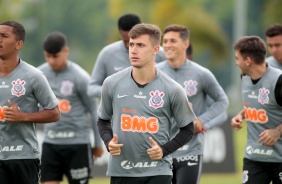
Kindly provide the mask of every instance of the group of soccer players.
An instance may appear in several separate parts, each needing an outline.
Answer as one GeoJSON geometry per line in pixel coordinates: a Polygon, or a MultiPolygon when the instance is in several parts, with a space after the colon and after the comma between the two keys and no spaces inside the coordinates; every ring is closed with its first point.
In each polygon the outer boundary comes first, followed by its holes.
{"type": "MultiPolygon", "coordinates": [[[[43,45],[46,62],[36,69],[17,56],[25,41],[25,29],[19,22],[7,21],[0,24],[0,172],[0,180],[2,184],[19,183],[28,184],[40,181],[44,184],[59,184],[65,174],[70,184],[79,184],[88,183],[94,158],[98,158],[103,154],[102,139],[108,152],[110,153],[107,174],[111,179],[111,184],[126,183],[199,184],[201,175],[205,132],[227,120],[226,111],[229,104],[228,97],[210,70],[187,58],[186,52],[189,47],[189,29],[184,26],[176,24],[168,25],[162,32],[157,25],[143,23],[136,14],[125,14],[118,19],[118,29],[122,39],[103,48],[97,58],[91,76],[82,68],[68,58],[70,51],[65,34],[58,32],[52,32],[46,36],[43,45]],[[44,139],[41,154],[37,144],[35,123],[44,123],[44,139]],[[90,144],[90,126],[94,135],[94,145],[90,144]],[[99,107],[96,103],[99,98],[99,107]]],[[[241,37],[234,45],[236,64],[242,71],[242,95],[244,108],[231,121],[231,126],[235,129],[240,129],[246,121],[248,128],[248,136],[244,159],[242,183],[282,183],[281,141],[282,127],[281,123],[282,107],[282,25],[276,23],[266,31],[266,39],[271,57],[266,60],[266,46],[263,40],[256,36],[241,37]]]]}

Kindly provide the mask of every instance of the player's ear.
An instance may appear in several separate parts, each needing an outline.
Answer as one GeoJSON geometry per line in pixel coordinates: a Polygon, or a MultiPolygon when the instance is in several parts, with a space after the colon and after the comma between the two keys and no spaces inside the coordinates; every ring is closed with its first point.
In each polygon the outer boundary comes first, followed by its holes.
{"type": "Polygon", "coordinates": [[[186,49],[189,47],[190,43],[190,41],[189,40],[185,40],[184,43],[186,49]]]}
{"type": "Polygon", "coordinates": [[[16,49],[19,50],[21,49],[24,44],[23,40],[18,40],[16,44],[16,49]]]}
{"type": "Polygon", "coordinates": [[[154,48],[154,54],[156,55],[160,49],[160,45],[156,45],[154,48]]]}

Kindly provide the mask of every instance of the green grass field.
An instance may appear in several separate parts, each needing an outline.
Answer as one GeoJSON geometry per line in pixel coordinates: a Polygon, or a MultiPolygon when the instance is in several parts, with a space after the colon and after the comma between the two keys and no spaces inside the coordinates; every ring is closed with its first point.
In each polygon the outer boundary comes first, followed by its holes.
{"type": "MultiPolygon", "coordinates": [[[[243,162],[242,164],[243,158],[244,150],[246,139],[246,126],[245,126],[239,131],[234,131],[234,143],[235,149],[234,147],[235,153],[236,173],[224,174],[210,174],[212,173],[206,174],[202,174],[200,184],[237,184],[241,183],[241,173],[243,162]]],[[[90,180],[89,184],[108,184],[111,182],[110,181],[109,177],[97,177],[90,180]]],[[[66,180],[60,184],[68,184],[66,180]]]]}

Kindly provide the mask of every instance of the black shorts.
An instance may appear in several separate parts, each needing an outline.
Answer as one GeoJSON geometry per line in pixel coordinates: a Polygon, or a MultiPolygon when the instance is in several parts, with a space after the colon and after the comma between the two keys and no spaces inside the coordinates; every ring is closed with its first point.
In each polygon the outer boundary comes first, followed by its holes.
{"type": "Polygon", "coordinates": [[[261,162],[255,161],[245,158],[244,158],[242,181],[243,184],[269,184],[272,180],[272,184],[282,184],[282,163],[265,162],[261,162]]]}
{"type": "Polygon", "coordinates": [[[41,168],[41,182],[52,181],[62,181],[65,174],[70,184],[75,184],[88,183],[93,162],[91,148],[89,144],[64,145],[58,145],[46,143],[43,143],[42,149],[41,168]]]}
{"type": "Polygon", "coordinates": [[[0,160],[0,183],[3,184],[37,184],[39,183],[40,173],[39,165],[40,163],[39,159],[17,159],[13,160],[0,160]]]}
{"type": "Polygon", "coordinates": [[[171,184],[171,182],[172,176],[168,175],[158,175],[158,176],[140,177],[111,177],[111,179],[110,184],[144,184],[171,184]]]}
{"type": "Polygon", "coordinates": [[[175,158],[173,160],[173,175],[172,184],[198,184],[200,181],[201,172],[202,168],[202,164],[203,156],[201,155],[188,155],[190,156],[175,158]]]}

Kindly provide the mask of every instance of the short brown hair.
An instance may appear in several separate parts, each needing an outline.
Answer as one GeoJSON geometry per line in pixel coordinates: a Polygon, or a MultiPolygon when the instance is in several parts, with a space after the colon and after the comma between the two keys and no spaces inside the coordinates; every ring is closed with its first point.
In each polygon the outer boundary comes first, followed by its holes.
{"type": "Polygon", "coordinates": [[[256,36],[242,36],[234,45],[234,49],[237,51],[239,51],[243,58],[249,57],[257,64],[262,64],[265,60],[266,52],[266,48],[265,43],[260,37],[256,36]]]}
{"type": "Polygon", "coordinates": [[[26,34],[25,29],[22,24],[21,24],[18,22],[12,20],[8,20],[10,21],[7,21],[0,23],[0,25],[4,25],[9,26],[13,28],[12,31],[14,35],[15,33],[16,39],[18,41],[22,40],[24,43],[26,34]]]}
{"type": "Polygon", "coordinates": [[[171,31],[174,32],[179,32],[180,34],[180,38],[185,41],[186,40],[190,39],[189,38],[189,30],[184,26],[176,24],[172,24],[172,25],[167,26],[164,31],[164,34],[171,31]]]}
{"type": "Polygon", "coordinates": [[[159,45],[161,40],[161,32],[160,28],[156,25],[152,24],[141,23],[136,25],[130,30],[129,35],[130,38],[134,38],[133,39],[145,34],[149,35],[152,45],[159,45]]]}
{"type": "Polygon", "coordinates": [[[280,35],[282,36],[282,24],[275,24],[271,26],[266,30],[265,35],[267,37],[272,37],[280,35]]]}

